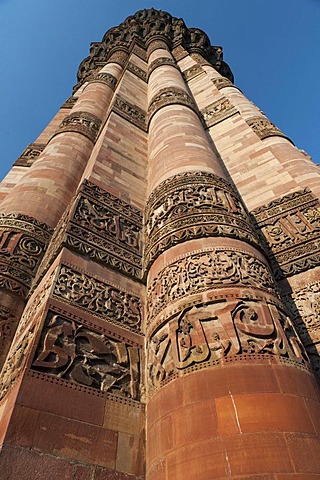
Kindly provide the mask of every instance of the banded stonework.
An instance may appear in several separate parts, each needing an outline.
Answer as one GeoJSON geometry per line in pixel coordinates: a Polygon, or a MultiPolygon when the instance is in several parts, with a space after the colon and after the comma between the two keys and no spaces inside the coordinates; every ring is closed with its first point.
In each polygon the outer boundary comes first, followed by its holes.
{"type": "Polygon", "coordinates": [[[270,255],[270,260],[272,264],[274,273],[277,279],[288,277],[315,267],[320,265],[319,238],[320,240],[320,204],[318,200],[308,187],[304,189],[282,197],[252,211],[254,217],[270,255]]]}

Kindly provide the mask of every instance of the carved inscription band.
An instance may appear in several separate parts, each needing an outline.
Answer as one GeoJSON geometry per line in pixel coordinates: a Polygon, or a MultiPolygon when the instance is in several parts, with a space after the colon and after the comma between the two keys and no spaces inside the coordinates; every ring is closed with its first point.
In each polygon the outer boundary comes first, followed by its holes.
{"type": "Polygon", "coordinates": [[[167,88],[160,89],[158,93],[153,97],[149,105],[148,112],[148,121],[150,122],[155,113],[165,106],[177,104],[186,106],[190,108],[199,116],[199,112],[196,105],[194,101],[186,91],[182,89],[175,87],[169,87],[167,88]]]}
{"type": "Polygon", "coordinates": [[[23,152],[19,158],[15,161],[14,166],[17,166],[30,167],[38,156],[41,154],[44,149],[46,145],[46,144],[35,143],[31,143],[23,152]]]}
{"type": "Polygon", "coordinates": [[[148,80],[150,76],[153,71],[157,68],[161,66],[171,66],[179,70],[180,72],[180,70],[176,63],[172,58],[164,57],[160,57],[151,62],[151,63],[148,68],[148,72],[147,76],[148,80]]]}
{"type": "Polygon", "coordinates": [[[55,133],[52,138],[56,135],[65,132],[76,132],[81,134],[85,136],[93,142],[96,140],[101,124],[101,120],[93,114],[86,112],[74,112],[67,116],[61,123],[58,129],[55,133]]]}
{"type": "Polygon", "coordinates": [[[320,254],[319,250],[320,232],[320,202],[310,190],[307,188],[285,196],[266,205],[258,208],[252,211],[261,234],[261,241],[264,242],[269,252],[271,262],[276,278],[279,279],[307,270],[308,268],[320,265],[320,254]]]}
{"type": "Polygon", "coordinates": [[[116,87],[117,83],[117,78],[111,74],[106,72],[101,72],[97,74],[96,74],[90,82],[90,83],[99,82],[106,84],[108,86],[114,91],[116,87]]]}
{"type": "Polygon", "coordinates": [[[268,119],[263,117],[254,117],[246,120],[246,121],[256,134],[262,139],[272,136],[280,136],[285,138],[293,143],[281,130],[268,119]]]}
{"type": "Polygon", "coordinates": [[[153,191],[147,203],[145,213],[145,269],[148,269],[157,256],[175,244],[204,236],[225,236],[245,240],[257,246],[259,241],[252,225],[238,195],[230,184],[216,175],[205,172],[189,172],[174,176],[163,182],[153,191]]]}
{"type": "Polygon", "coordinates": [[[231,103],[227,98],[223,97],[222,98],[214,102],[202,110],[201,111],[202,118],[204,119],[205,126],[208,128],[213,126],[230,117],[239,112],[231,103]]]}

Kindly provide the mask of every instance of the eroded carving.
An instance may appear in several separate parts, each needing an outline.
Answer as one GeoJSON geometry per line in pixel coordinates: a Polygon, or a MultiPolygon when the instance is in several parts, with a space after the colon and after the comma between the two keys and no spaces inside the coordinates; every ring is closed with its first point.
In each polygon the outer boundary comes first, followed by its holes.
{"type": "Polygon", "coordinates": [[[248,124],[258,136],[261,140],[262,139],[272,136],[280,136],[286,138],[291,141],[281,130],[268,119],[261,116],[255,117],[245,120],[248,124]]]}
{"type": "Polygon", "coordinates": [[[283,197],[264,206],[257,208],[252,212],[262,235],[262,239],[265,243],[267,248],[270,253],[270,258],[276,278],[278,279],[299,273],[320,264],[319,239],[320,241],[320,204],[318,200],[308,188],[307,188],[283,197]]]}
{"type": "Polygon", "coordinates": [[[209,128],[232,116],[239,111],[231,103],[227,98],[223,97],[222,98],[214,102],[208,106],[201,110],[201,114],[204,120],[206,126],[209,128]]]}
{"type": "Polygon", "coordinates": [[[31,368],[55,376],[97,389],[101,391],[116,394],[138,400],[139,394],[140,364],[138,348],[101,333],[88,328],[86,326],[49,311],[45,323],[41,337],[31,368]]]}
{"type": "Polygon", "coordinates": [[[193,294],[212,289],[230,286],[246,286],[255,287],[273,292],[275,291],[275,284],[268,266],[260,260],[247,253],[233,249],[221,249],[220,248],[203,250],[187,255],[171,263],[160,271],[148,287],[148,295],[147,308],[148,314],[147,321],[154,317],[164,308],[170,303],[193,294]]]}
{"type": "Polygon", "coordinates": [[[98,316],[102,317],[112,323],[118,324],[125,328],[131,329],[134,331],[140,331],[141,323],[141,303],[139,298],[116,287],[93,277],[77,271],[67,266],[62,266],[53,292],[54,296],[62,300],[67,303],[73,304],[79,308],[87,310],[98,316]]]}
{"type": "Polygon", "coordinates": [[[76,132],[81,134],[85,136],[93,142],[96,140],[101,124],[101,120],[93,114],[86,112],[74,112],[64,118],[54,136],[63,132],[76,132]]]}
{"type": "Polygon", "coordinates": [[[204,172],[188,172],[188,173],[176,175],[161,183],[150,196],[145,209],[145,268],[148,268],[152,261],[162,252],[171,246],[182,241],[203,236],[225,236],[243,239],[258,244],[259,242],[238,195],[230,184],[216,175],[204,172]]]}
{"type": "Polygon", "coordinates": [[[167,381],[179,372],[188,372],[188,368],[199,365],[199,369],[240,355],[279,356],[288,358],[297,363],[306,364],[308,360],[303,347],[296,334],[291,322],[285,313],[272,303],[235,298],[231,300],[202,304],[184,309],[157,331],[150,338],[148,350],[149,354],[148,364],[149,378],[151,390],[160,386],[162,382],[167,381]]]}
{"type": "Polygon", "coordinates": [[[13,336],[16,326],[17,322],[17,318],[15,316],[14,312],[8,308],[0,304],[0,357],[3,353],[8,347],[8,342],[10,342],[13,336]]]}

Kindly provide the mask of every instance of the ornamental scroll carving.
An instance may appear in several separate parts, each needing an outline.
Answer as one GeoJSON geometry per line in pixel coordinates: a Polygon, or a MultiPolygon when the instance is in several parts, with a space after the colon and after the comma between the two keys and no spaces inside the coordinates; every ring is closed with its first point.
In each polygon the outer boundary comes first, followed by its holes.
{"type": "Polygon", "coordinates": [[[276,279],[290,276],[316,266],[320,265],[320,254],[319,250],[320,230],[320,204],[318,200],[308,188],[307,188],[282,197],[268,204],[253,210],[252,213],[260,230],[262,235],[262,239],[270,253],[270,258],[276,279]]]}
{"type": "Polygon", "coordinates": [[[35,143],[31,143],[23,152],[19,158],[18,158],[14,164],[14,166],[18,166],[29,167],[33,164],[36,158],[41,154],[44,149],[46,145],[45,144],[35,143]]]}
{"type": "Polygon", "coordinates": [[[66,242],[67,246],[101,263],[106,264],[138,279],[142,278],[142,215],[140,211],[92,183],[85,180],[75,205],[75,208],[66,228],[66,242]]]}
{"type": "Polygon", "coordinates": [[[57,130],[54,135],[54,136],[63,132],[76,132],[81,134],[85,136],[93,142],[95,142],[99,132],[101,124],[101,120],[93,114],[86,112],[79,112],[81,111],[72,113],[63,119],[57,130]]]}
{"type": "Polygon", "coordinates": [[[237,88],[228,78],[224,77],[219,77],[217,78],[211,79],[213,83],[216,87],[219,91],[220,90],[226,87],[232,87],[237,88]]]}
{"type": "Polygon", "coordinates": [[[8,342],[12,339],[16,326],[17,322],[17,318],[15,316],[14,312],[8,308],[0,304],[0,358],[6,348],[7,350],[8,342]]]}
{"type": "Polygon", "coordinates": [[[114,286],[93,277],[77,271],[67,266],[62,266],[54,289],[53,296],[67,303],[88,311],[99,317],[128,329],[139,332],[141,327],[141,303],[139,298],[114,286]]]}
{"type": "Polygon", "coordinates": [[[220,300],[214,303],[206,303],[184,309],[153,334],[150,339],[148,349],[149,355],[148,362],[149,384],[152,391],[163,383],[193,369],[203,368],[227,361],[231,361],[243,356],[255,357],[261,361],[267,356],[266,360],[272,356],[281,357],[297,364],[306,365],[308,361],[305,351],[288,317],[279,307],[266,301],[244,300],[236,297],[227,301],[220,300]]]}
{"type": "Polygon", "coordinates": [[[246,240],[257,245],[258,239],[250,222],[246,212],[237,193],[229,183],[214,174],[203,172],[189,172],[174,176],[163,182],[154,190],[148,200],[145,211],[145,268],[149,267],[156,257],[173,245],[194,238],[205,236],[226,236],[246,240]]]}
{"type": "Polygon", "coordinates": [[[112,110],[119,114],[121,116],[141,129],[147,132],[146,119],[146,112],[139,107],[130,103],[119,94],[116,94],[114,104],[113,102],[112,110]]]}
{"type": "Polygon", "coordinates": [[[148,112],[148,119],[149,123],[155,113],[162,108],[168,105],[172,105],[177,104],[186,106],[190,108],[199,116],[199,113],[196,105],[194,101],[186,91],[177,87],[169,87],[167,88],[160,89],[158,93],[153,97],[149,105],[148,112]]]}
{"type": "Polygon", "coordinates": [[[33,361],[31,368],[35,370],[99,390],[105,392],[135,399],[139,397],[140,366],[139,351],[138,347],[118,340],[65,317],[49,310],[44,326],[43,331],[33,361]]]}
{"type": "Polygon", "coordinates": [[[275,284],[268,266],[260,260],[245,252],[232,249],[221,249],[220,248],[203,250],[190,254],[175,261],[164,268],[160,272],[152,281],[147,290],[148,297],[147,306],[148,315],[147,322],[150,323],[150,320],[169,304],[193,294],[212,289],[231,286],[252,287],[256,287],[271,292],[275,292],[275,284]]]}
{"type": "Polygon", "coordinates": [[[209,128],[232,116],[239,112],[231,103],[227,98],[223,97],[222,98],[214,102],[208,106],[201,110],[201,114],[204,120],[206,127],[209,128]]]}
{"type": "Polygon", "coordinates": [[[281,130],[268,119],[261,116],[257,117],[246,119],[247,124],[250,126],[260,139],[263,139],[272,136],[281,136],[291,141],[281,130]]]}
{"type": "Polygon", "coordinates": [[[9,290],[22,297],[26,298],[27,293],[42,258],[48,242],[53,231],[46,224],[42,223],[31,217],[20,214],[0,214],[0,287],[9,290]]]}

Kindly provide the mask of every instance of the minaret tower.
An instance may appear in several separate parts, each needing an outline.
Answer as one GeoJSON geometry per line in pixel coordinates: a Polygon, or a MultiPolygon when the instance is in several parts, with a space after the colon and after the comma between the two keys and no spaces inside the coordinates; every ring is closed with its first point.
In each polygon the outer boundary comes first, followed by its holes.
{"type": "Polygon", "coordinates": [[[128,480],[308,480],[320,478],[319,364],[320,318],[320,169],[301,151],[234,85],[232,72],[222,58],[222,47],[212,46],[206,33],[165,12],[153,9],[140,11],[106,33],[101,42],[91,44],[90,55],[79,65],[78,80],[72,94],[37,140],[28,146],[0,185],[1,265],[0,280],[1,442],[0,465],[5,479],[128,480]]]}

